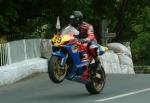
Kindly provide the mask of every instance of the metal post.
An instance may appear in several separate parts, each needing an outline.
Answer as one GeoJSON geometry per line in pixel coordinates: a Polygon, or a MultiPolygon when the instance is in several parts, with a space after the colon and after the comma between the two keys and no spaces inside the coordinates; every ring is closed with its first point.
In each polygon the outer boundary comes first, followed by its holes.
{"type": "Polygon", "coordinates": [[[10,65],[12,61],[11,60],[11,56],[10,51],[11,53],[10,48],[10,43],[7,43],[8,49],[7,53],[8,51],[8,65],[10,65]]]}
{"type": "Polygon", "coordinates": [[[57,32],[58,34],[60,29],[61,29],[59,16],[58,15],[56,25],[57,32]]]}
{"type": "Polygon", "coordinates": [[[26,47],[26,43],[25,38],[23,41],[24,47],[25,59],[26,61],[27,59],[27,52],[26,47]]]}
{"type": "Polygon", "coordinates": [[[110,40],[112,38],[116,37],[116,33],[109,33],[108,26],[108,20],[105,18],[104,18],[101,23],[101,37],[102,45],[106,46],[108,42],[108,40],[110,40]]]}
{"type": "Polygon", "coordinates": [[[101,39],[102,45],[106,45],[106,39],[105,34],[107,30],[108,23],[107,19],[104,18],[101,23],[101,39]]]}

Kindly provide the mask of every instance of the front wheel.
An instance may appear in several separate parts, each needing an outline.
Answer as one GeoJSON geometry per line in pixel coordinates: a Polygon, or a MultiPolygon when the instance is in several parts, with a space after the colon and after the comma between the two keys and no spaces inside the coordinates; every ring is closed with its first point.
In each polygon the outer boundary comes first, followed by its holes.
{"type": "Polygon", "coordinates": [[[48,62],[48,73],[51,80],[55,83],[61,83],[64,79],[66,75],[66,72],[65,67],[61,67],[60,65],[61,61],[62,58],[58,56],[51,56],[51,57],[48,62]]]}
{"type": "Polygon", "coordinates": [[[96,76],[92,77],[91,78],[91,82],[85,85],[86,87],[86,88],[90,94],[99,94],[103,89],[105,84],[106,78],[105,72],[102,66],[99,65],[99,68],[96,72],[96,76]]]}

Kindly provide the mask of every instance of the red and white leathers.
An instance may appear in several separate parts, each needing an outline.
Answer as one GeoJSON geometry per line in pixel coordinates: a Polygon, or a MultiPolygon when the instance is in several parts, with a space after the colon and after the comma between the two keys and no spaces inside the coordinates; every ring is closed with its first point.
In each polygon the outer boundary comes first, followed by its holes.
{"type": "MultiPolygon", "coordinates": [[[[88,48],[90,52],[94,58],[95,59],[96,59],[98,55],[98,51],[96,50],[99,50],[94,48],[98,48],[97,41],[94,34],[94,30],[92,25],[85,22],[80,23],[78,25],[74,26],[79,32],[80,32],[79,37],[80,38],[84,40],[89,42],[88,45],[88,48]]],[[[86,43],[83,45],[87,45],[86,43]]]]}
{"type": "Polygon", "coordinates": [[[80,31],[80,37],[85,39],[85,38],[90,41],[93,40],[97,40],[95,38],[93,26],[92,25],[85,22],[81,22],[83,23],[78,24],[76,28],[78,28],[76,29],[80,31]]]}
{"type": "MultiPolygon", "coordinates": [[[[87,47],[89,48],[87,48],[94,58],[95,59],[95,63],[98,64],[99,60],[98,59],[98,50],[99,52],[98,48],[97,41],[94,34],[94,30],[92,25],[85,22],[80,23],[76,25],[78,26],[73,26],[80,32],[79,37],[80,38],[86,41],[88,41],[88,45],[87,43],[82,44],[87,47]]],[[[84,74],[80,77],[84,78],[88,78],[88,68],[86,65],[84,69],[85,69],[85,70],[84,74]]]]}

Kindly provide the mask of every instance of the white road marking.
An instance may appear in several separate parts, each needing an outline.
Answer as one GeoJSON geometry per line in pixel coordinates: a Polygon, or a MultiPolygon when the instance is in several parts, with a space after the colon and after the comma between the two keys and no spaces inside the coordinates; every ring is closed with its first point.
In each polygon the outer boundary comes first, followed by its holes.
{"type": "Polygon", "coordinates": [[[147,89],[144,89],[132,92],[124,94],[111,97],[102,99],[96,100],[96,102],[101,102],[115,99],[124,97],[136,94],[144,92],[150,91],[150,88],[145,88],[147,89]]]}

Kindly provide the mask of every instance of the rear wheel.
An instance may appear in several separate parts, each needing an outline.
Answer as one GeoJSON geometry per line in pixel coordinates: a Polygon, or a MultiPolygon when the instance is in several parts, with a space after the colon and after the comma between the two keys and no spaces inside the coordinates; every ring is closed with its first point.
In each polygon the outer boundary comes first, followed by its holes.
{"type": "Polygon", "coordinates": [[[105,83],[106,79],[105,72],[102,66],[99,65],[99,68],[96,72],[96,76],[92,77],[91,78],[91,82],[85,85],[87,90],[90,94],[98,94],[103,90],[105,83]]]}
{"type": "Polygon", "coordinates": [[[55,83],[61,83],[64,79],[66,75],[66,67],[62,67],[60,66],[61,60],[63,58],[56,56],[51,56],[50,60],[48,62],[48,73],[51,80],[55,83]]]}

